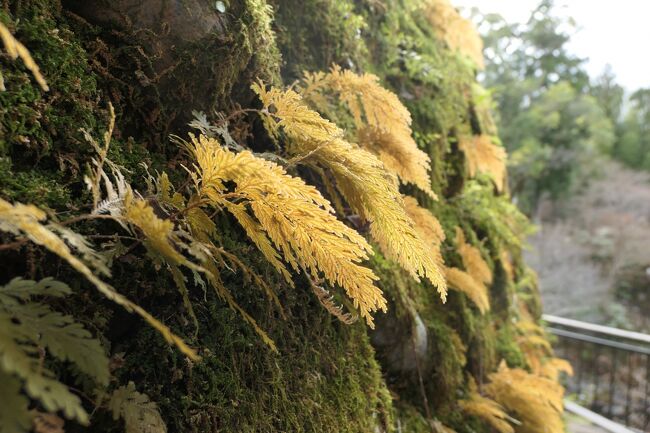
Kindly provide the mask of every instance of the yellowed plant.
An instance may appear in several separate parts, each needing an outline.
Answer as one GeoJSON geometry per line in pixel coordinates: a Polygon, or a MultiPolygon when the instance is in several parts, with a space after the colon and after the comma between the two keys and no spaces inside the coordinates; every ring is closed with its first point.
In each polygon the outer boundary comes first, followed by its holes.
{"type": "MultiPolygon", "coordinates": [[[[78,234],[52,223],[48,225],[42,224],[47,218],[46,212],[32,205],[12,204],[0,198],[0,230],[8,232],[18,236],[22,235],[31,241],[42,246],[63,259],[73,268],[80,273],[98,289],[104,296],[123,307],[128,311],[137,313],[159,332],[169,342],[177,346],[184,354],[193,359],[198,359],[198,356],[194,350],[186,345],[182,339],[174,334],[168,327],[164,325],[139,306],[135,304],[119,293],[112,287],[97,277],[87,264],[73,253],[68,244],[72,245],[83,254],[95,256],[85,240],[78,234]],[[57,230],[67,239],[68,243],[58,235],[57,230]]],[[[95,266],[100,273],[108,274],[108,270],[99,266],[95,266]]]]}
{"type": "Polygon", "coordinates": [[[493,276],[489,266],[483,258],[479,249],[466,242],[464,233],[460,227],[456,227],[456,238],[457,250],[462,259],[463,265],[468,273],[477,281],[489,286],[492,282],[493,276]]]}
{"type": "MultiPolygon", "coordinates": [[[[40,69],[32,57],[28,49],[12,35],[10,31],[4,24],[0,23],[0,39],[3,43],[7,54],[14,60],[21,58],[25,65],[30,71],[41,88],[45,91],[49,90],[47,83],[40,71],[40,69]]],[[[4,91],[5,89],[4,83],[0,74],[0,91],[4,91]]]]}
{"type": "Polygon", "coordinates": [[[444,301],[446,294],[446,285],[443,273],[414,227],[413,222],[406,212],[402,198],[392,175],[386,171],[380,160],[371,153],[343,139],[343,132],[334,124],[323,118],[304,104],[300,95],[292,90],[282,91],[273,87],[267,91],[261,83],[253,85],[253,90],[259,95],[264,107],[262,112],[265,125],[271,134],[277,137],[282,130],[288,139],[287,147],[289,152],[297,157],[293,160],[332,173],[337,188],[354,212],[370,224],[370,234],[387,257],[393,260],[406,270],[417,280],[421,277],[429,279],[437,288],[444,301]]]}
{"type": "Polygon", "coordinates": [[[458,51],[473,61],[478,68],[483,69],[484,65],[483,58],[483,44],[482,39],[472,22],[462,17],[449,0],[427,0],[423,6],[423,11],[425,16],[433,27],[435,32],[439,38],[446,42],[451,49],[458,51]]]}
{"type": "Polygon", "coordinates": [[[515,270],[513,264],[512,257],[511,253],[507,250],[503,249],[500,254],[500,260],[504,270],[509,282],[515,282],[515,270]]]}
{"type": "Polygon", "coordinates": [[[454,289],[467,295],[467,296],[477,307],[482,314],[484,314],[490,310],[490,305],[487,288],[483,283],[473,278],[469,273],[454,267],[445,269],[445,274],[449,288],[454,289]]]}
{"type": "Polygon", "coordinates": [[[541,376],[557,382],[559,381],[560,373],[564,373],[571,377],[574,374],[572,365],[568,361],[564,359],[558,358],[553,357],[548,359],[542,364],[541,369],[539,373],[541,376]]]}
{"type": "Polygon", "coordinates": [[[304,270],[312,280],[317,281],[323,278],[332,286],[337,285],[344,289],[361,315],[372,328],[372,312],[386,309],[386,302],[380,289],[373,283],[378,279],[370,269],[360,264],[373,250],[362,236],[336,219],[333,208],[314,187],[305,184],[301,179],[287,175],[283,168],[274,163],[255,156],[249,151],[235,153],[225,148],[215,139],[201,136],[191,138],[188,148],[197,162],[192,172],[199,197],[213,207],[224,208],[232,213],[266,257],[285,277],[289,276],[279,255],[297,272],[304,270]],[[226,182],[232,182],[236,185],[231,192],[226,186],[226,182]]]}
{"type": "Polygon", "coordinates": [[[333,66],[328,73],[306,73],[302,93],[305,99],[315,102],[316,107],[325,106],[323,93],[328,91],[333,92],[345,103],[353,117],[355,123],[357,139],[360,145],[378,156],[386,168],[404,182],[414,184],[433,198],[437,198],[431,187],[430,168],[430,158],[426,153],[419,149],[412,136],[411,126],[412,121],[410,113],[395,94],[382,87],[377,76],[368,73],[356,74],[350,70],[343,70],[337,66],[333,66]]]}
{"type": "Polygon", "coordinates": [[[516,368],[510,369],[503,361],[497,372],[489,375],[489,383],[483,388],[486,393],[497,402],[508,410],[522,424],[515,427],[516,433],[537,433],[541,432],[556,433],[564,433],[564,425],[562,419],[564,390],[556,381],[529,373],[524,370],[516,368]]]}
{"type": "Polygon", "coordinates": [[[514,433],[515,431],[510,422],[517,422],[513,418],[508,415],[500,404],[491,399],[480,394],[474,380],[470,377],[469,386],[469,393],[468,398],[459,401],[459,406],[464,413],[481,418],[491,425],[494,429],[500,433],[514,433]]]}
{"type": "Polygon", "coordinates": [[[464,136],[460,138],[458,143],[459,147],[464,153],[466,158],[469,176],[474,177],[480,173],[488,174],[492,179],[499,193],[505,190],[507,172],[506,169],[506,161],[507,157],[505,149],[501,146],[494,144],[492,138],[487,135],[476,135],[472,137],[464,136]]]}
{"type": "Polygon", "coordinates": [[[409,196],[403,196],[406,212],[413,221],[416,229],[421,238],[425,241],[431,252],[434,256],[436,262],[440,267],[444,266],[444,260],[441,251],[441,244],[445,241],[446,237],[445,233],[439,221],[429,210],[419,206],[416,198],[409,196]]]}
{"type": "Polygon", "coordinates": [[[523,319],[518,321],[515,326],[517,333],[516,341],[525,357],[529,368],[534,374],[551,379],[551,380],[558,381],[560,373],[564,372],[569,375],[573,374],[572,367],[568,361],[554,357],[554,353],[546,332],[542,327],[533,321],[532,317],[528,311],[520,306],[520,313],[523,319]]]}

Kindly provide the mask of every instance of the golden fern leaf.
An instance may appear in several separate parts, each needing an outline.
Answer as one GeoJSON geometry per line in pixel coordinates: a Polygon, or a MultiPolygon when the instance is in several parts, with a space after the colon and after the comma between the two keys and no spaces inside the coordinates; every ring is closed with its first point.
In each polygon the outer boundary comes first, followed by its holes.
{"type": "Polygon", "coordinates": [[[193,138],[188,145],[197,162],[197,190],[215,206],[223,206],[235,216],[268,259],[280,251],[285,260],[297,271],[304,268],[315,281],[322,275],[328,283],[342,287],[371,327],[373,326],[372,312],[386,309],[386,302],[379,288],[373,284],[378,279],[371,270],[358,264],[373,251],[363,237],[337,220],[329,203],[314,187],[305,184],[302,179],[288,176],[283,168],[274,163],[257,157],[248,151],[235,153],[223,148],[217,140],[201,136],[193,138]],[[226,192],[226,181],[236,183],[233,193],[226,192]],[[236,204],[229,201],[227,197],[236,198],[240,201],[236,204]]]}
{"type": "Polygon", "coordinates": [[[397,134],[405,133],[410,136],[411,115],[396,95],[379,85],[379,78],[375,75],[367,73],[358,75],[350,70],[343,70],[336,65],[331,68],[327,78],[329,85],[339,94],[341,99],[345,102],[354,117],[357,128],[361,128],[367,125],[382,129],[398,128],[397,134]]]}
{"type": "Polygon", "coordinates": [[[387,257],[395,261],[419,281],[419,277],[427,278],[436,286],[443,300],[446,296],[446,284],[442,271],[413,226],[413,222],[406,213],[403,201],[393,177],[385,169],[379,159],[369,152],[342,139],[343,133],[338,127],[304,105],[299,95],[291,90],[283,92],[273,88],[267,92],[261,83],[252,86],[264,104],[264,122],[273,134],[278,134],[281,128],[289,139],[288,150],[305,163],[331,171],[338,189],[352,209],[370,224],[370,234],[387,257]]]}
{"type": "Polygon", "coordinates": [[[323,307],[340,321],[346,324],[352,324],[357,321],[358,317],[344,311],[343,306],[336,304],[332,295],[324,288],[312,282],[311,286],[313,292],[323,307]]]}
{"type": "Polygon", "coordinates": [[[515,278],[515,270],[513,265],[512,256],[508,250],[502,249],[500,256],[500,260],[509,282],[514,282],[515,278]]]}
{"type": "Polygon", "coordinates": [[[173,245],[179,242],[174,232],[174,225],[171,220],[158,218],[152,206],[148,204],[146,200],[134,197],[133,193],[129,192],[124,201],[124,209],[123,216],[127,221],[140,229],[144,236],[144,242],[147,247],[159,254],[168,262],[175,265],[183,265],[196,270],[200,268],[182,255],[173,245]]]}
{"type": "Polygon", "coordinates": [[[475,280],[487,285],[492,284],[493,275],[487,263],[483,258],[479,249],[471,245],[466,242],[464,233],[460,227],[456,227],[456,238],[457,250],[461,257],[466,270],[475,280]]]}
{"type": "Polygon", "coordinates": [[[433,199],[437,199],[437,195],[433,191],[431,187],[431,179],[429,174],[430,166],[430,158],[426,153],[417,148],[417,143],[412,139],[410,130],[400,132],[398,128],[386,129],[374,126],[359,128],[357,136],[360,145],[376,154],[387,169],[398,176],[402,183],[411,183],[425,192],[433,199]]]}
{"type": "Polygon", "coordinates": [[[428,246],[436,264],[441,269],[445,269],[443,255],[442,257],[441,246],[446,237],[445,233],[437,218],[427,209],[420,207],[416,199],[410,196],[403,196],[406,212],[414,223],[415,229],[428,246]]]}
{"type": "Polygon", "coordinates": [[[462,54],[472,60],[479,69],[484,69],[483,52],[483,42],[481,37],[472,22],[462,17],[449,0],[430,0],[424,4],[423,13],[433,27],[436,34],[441,39],[452,49],[457,50],[462,54]]]}
{"type": "Polygon", "coordinates": [[[406,212],[414,223],[416,229],[421,237],[431,249],[435,257],[437,263],[442,266],[444,263],[440,250],[441,245],[445,241],[446,237],[445,233],[438,219],[427,209],[420,207],[416,198],[409,196],[403,196],[405,208],[406,212]]]}
{"type": "Polygon", "coordinates": [[[281,128],[288,135],[298,140],[313,141],[323,144],[342,137],[344,133],[335,124],[323,118],[316,112],[312,110],[302,102],[302,98],[299,94],[292,90],[283,91],[272,86],[268,91],[262,82],[253,84],[251,88],[259,97],[264,107],[262,116],[266,128],[272,135],[277,137],[281,128]]]}
{"type": "Polygon", "coordinates": [[[487,135],[478,135],[471,137],[461,137],[459,140],[459,148],[464,152],[467,162],[468,169],[470,177],[474,177],[479,173],[484,173],[490,175],[498,191],[501,192],[505,189],[506,175],[506,162],[507,156],[504,148],[493,143],[491,137],[487,135]]]}
{"type": "Polygon", "coordinates": [[[73,268],[80,273],[89,281],[106,297],[131,312],[135,312],[143,318],[153,327],[170,343],[175,345],[186,355],[192,359],[196,360],[200,358],[193,349],[187,346],[183,340],[177,336],[166,326],[160,322],[139,306],[135,304],[119,293],[112,287],[97,277],[85,263],[74,255],[64,240],[56,235],[49,226],[45,226],[41,222],[47,219],[45,212],[32,205],[25,205],[18,203],[14,205],[0,198],[0,230],[9,232],[15,235],[24,235],[31,241],[46,248],[63,259],[73,268]]]}
{"type": "Polygon", "coordinates": [[[377,155],[387,169],[398,176],[405,183],[414,184],[435,199],[436,195],[431,188],[430,169],[430,158],[426,153],[419,149],[412,137],[411,124],[411,115],[395,94],[382,87],[377,76],[369,73],[358,75],[349,70],[343,70],[337,66],[333,66],[328,74],[319,73],[313,74],[305,74],[303,94],[319,106],[323,105],[321,93],[330,89],[336,92],[352,113],[355,122],[359,144],[377,155]]]}
{"type": "Polygon", "coordinates": [[[558,382],[560,373],[564,373],[571,377],[574,374],[572,366],[567,360],[553,357],[554,358],[547,359],[542,365],[539,375],[540,375],[556,382],[558,382]]]}
{"type": "Polygon", "coordinates": [[[451,268],[446,268],[445,274],[448,286],[452,289],[455,289],[467,295],[467,296],[477,307],[482,314],[484,314],[491,309],[487,289],[484,284],[476,280],[469,274],[457,268],[451,268]]]}
{"type": "MultiPolygon", "coordinates": [[[[30,53],[26,47],[12,35],[8,28],[4,24],[0,23],[0,39],[3,43],[6,51],[12,60],[16,60],[19,56],[22,59],[25,65],[32,73],[32,74],[39,85],[44,91],[49,91],[49,87],[41,73],[39,67],[33,59],[30,53]]],[[[5,91],[4,84],[0,88],[1,91],[5,91]]]]}
{"type": "Polygon", "coordinates": [[[484,419],[488,423],[496,430],[500,433],[514,433],[515,431],[509,421],[515,421],[505,411],[503,407],[492,399],[483,396],[479,394],[476,384],[472,378],[470,378],[469,389],[469,395],[467,399],[463,399],[458,402],[461,409],[464,413],[484,419]]]}
{"type": "Polygon", "coordinates": [[[503,361],[497,372],[489,375],[490,383],[484,386],[485,392],[497,402],[503,406],[522,423],[516,427],[516,433],[536,433],[540,432],[557,433],[564,433],[564,427],[562,419],[564,390],[558,383],[552,380],[532,374],[517,368],[509,369],[503,361]]]}
{"type": "Polygon", "coordinates": [[[545,331],[541,326],[534,322],[528,311],[524,308],[520,308],[520,313],[523,318],[515,324],[515,328],[518,334],[516,340],[526,359],[528,365],[533,373],[556,380],[561,371],[569,372],[571,366],[565,361],[553,357],[553,350],[545,331]],[[569,370],[564,367],[568,366],[569,370]]]}

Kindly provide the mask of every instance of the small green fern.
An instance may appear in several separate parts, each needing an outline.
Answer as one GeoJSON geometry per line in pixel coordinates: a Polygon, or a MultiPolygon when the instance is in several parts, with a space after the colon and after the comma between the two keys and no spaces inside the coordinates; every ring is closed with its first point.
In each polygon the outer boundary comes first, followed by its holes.
{"type": "Polygon", "coordinates": [[[129,382],[128,385],[117,388],[113,393],[109,402],[109,410],[112,412],[114,420],[123,419],[125,424],[125,433],[167,433],[167,428],[162,418],[155,402],[150,401],[149,397],[145,394],[137,392],[134,382],[129,382]]]}
{"type": "Polygon", "coordinates": [[[79,371],[91,377],[99,385],[107,385],[109,378],[108,360],[100,343],[86,330],[71,317],[52,310],[49,306],[33,299],[39,297],[62,297],[72,292],[66,284],[47,278],[38,282],[16,278],[0,289],[0,374],[2,378],[2,401],[13,405],[13,409],[1,408],[0,413],[0,433],[10,432],[17,433],[30,431],[32,416],[27,409],[27,399],[19,394],[21,390],[49,412],[61,411],[69,419],[73,419],[83,424],[88,424],[88,416],[77,397],[66,386],[55,379],[55,375],[43,365],[42,353],[39,349],[45,350],[45,358],[49,354],[58,360],[71,362],[79,371]]]}

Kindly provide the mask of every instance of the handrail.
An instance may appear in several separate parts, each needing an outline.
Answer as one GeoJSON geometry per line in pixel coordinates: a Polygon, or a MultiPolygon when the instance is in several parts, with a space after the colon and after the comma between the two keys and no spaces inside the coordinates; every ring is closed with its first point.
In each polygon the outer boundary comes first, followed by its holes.
{"type": "Polygon", "coordinates": [[[556,328],[546,328],[551,334],[572,339],[614,348],[645,355],[650,355],[650,348],[638,346],[631,344],[622,343],[615,341],[574,332],[556,328]]]}
{"type": "MultiPolygon", "coordinates": [[[[542,319],[546,322],[546,330],[559,338],[555,348],[559,356],[569,359],[577,375],[567,379],[568,389],[591,410],[596,411],[604,419],[623,422],[628,428],[637,428],[641,431],[650,432],[650,341],[650,335],[549,315],[542,315],[542,319]]],[[[568,406],[584,414],[587,409],[568,402],[568,406]]],[[[615,424],[609,424],[616,429],[610,431],[621,431],[615,424]]]]}
{"type": "Polygon", "coordinates": [[[637,332],[629,331],[591,323],[545,314],[541,316],[543,320],[549,323],[573,328],[583,330],[583,331],[594,332],[644,343],[650,344],[650,335],[637,332]]]}
{"type": "Polygon", "coordinates": [[[634,433],[633,431],[620,424],[610,420],[602,416],[567,399],[564,399],[564,406],[566,410],[577,415],[598,426],[612,433],[634,433]]]}

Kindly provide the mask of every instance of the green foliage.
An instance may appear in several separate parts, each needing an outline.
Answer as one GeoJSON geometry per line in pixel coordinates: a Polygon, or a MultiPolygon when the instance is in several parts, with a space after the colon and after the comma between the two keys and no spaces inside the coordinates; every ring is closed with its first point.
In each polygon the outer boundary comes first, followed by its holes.
{"type": "Polygon", "coordinates": [[[614,149],[613,155],[620,160],[631,167],[639,169],[650,170],[650,89],[639,89],[631,95],[630,100],[631,105],[627,113],[621,123],[619,129],[619,139],[614,149]]]}
{"type": "Polygon", "coordinates": [[[58,298],[71,294],[71,289],[63,283],[50,279],[44,279],[38,282],[16,278],[0,289],[0,373],[9,378],[6,392],[12,394],[4,401],[16,399],[17,410],[3,413],[0,425],[8,429],[3,431],[28,431],[25,426],[30,424],[31,417],[27,416],[24,409],[25,398],[17,395],[21,388],[33,399],[38,401],[49,412],[62,411],[67,418],[74,419],[83,424],[88,423],[88,417],[78,397],[70,392],[68,388],[57,380],[53,372],[43,367],[38,348],[43,348],[56,359],[63,361],[69,361],[81,372],[93,378],[98,385],[108,385],[108,360],[100,343],[86,330],[70,316],[60,314],[47,305],[33,299],[45,297],[58,298]],[[10,425],[22,428],[17,430],[9,430],[10,425]]]}
{"type": "Polygon", "coordinates": [[[528,220],[506,196],[496,196],[491,192],[492,187],[489,179],[469,180],[462,195],[458,199],[459,206],[482,232],[488,234],[488,240],[499,249],[520,249],[523,241],[534,229],[528,220]]]}
{"type": "Polygon", "coordinates": [[[113,420],[124,419],[125,433],[167,433],[167,428],[161,416],[156,403],[150,401],[148,395],[137,392],[134,382],[129,382],[126,386],[118,387],[112,394],[108,406],[113,415],[113,420]]]}
{"type": "Polygon", "coordinates": [[[526,213],[533,212],[541,196],[546,194],[554,198],[564,197],[592,174],[600,155],[609,153],[616,139],[612,118],[614,107],[606,112],[597,99],[588,94],[588,77],[583,68],[584,60],[571,55],[566,47],[572,35],[566,31],[576,26],[572,19],[561,17],[556,13],[553,0],[542,0],[526,24],[509,24],[497,15],[485,15],[482,20],[489,30],[486,35],[487,68],[485,74],[485,84],[493,89],[498,108],[501,138],[510,155],[510,180],[511,192],[526,213]]]}

